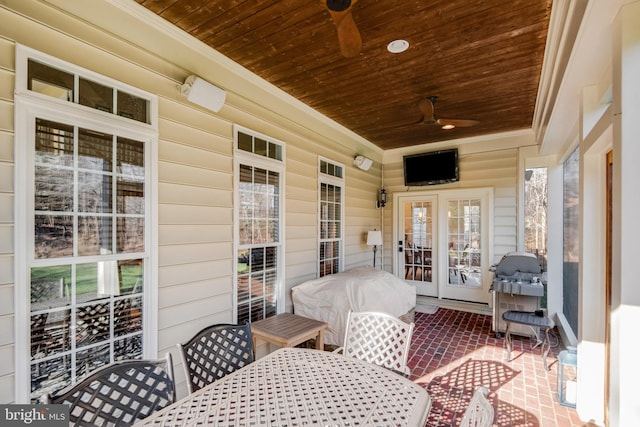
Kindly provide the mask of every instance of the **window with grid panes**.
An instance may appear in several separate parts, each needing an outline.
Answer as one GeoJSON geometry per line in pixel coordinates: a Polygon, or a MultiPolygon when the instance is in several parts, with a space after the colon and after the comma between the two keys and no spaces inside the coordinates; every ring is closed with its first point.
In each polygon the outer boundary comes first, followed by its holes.
{"type": "Polygon", "coordinates": [[[343,237],[344,177],[344,165],[320,158],[319,163],[319,258],[319,277],[339,272],[341,267],[343,237]]]}
{"type": "MultiPolygon", "coordinates": [[[[26,342],[29,368],[29,399],[35,403],[44,392],[52,393],[84,377],[96,368],[118,360],[144,357],[144,334],[155,334],[151,325],[144,325],[145,295],[148,291],[150,248],[146,247],[150,231],[149,218],[149,146],[156,133],[152,128],[138,132],[123,130],[129,126],[120,124],[125,114],[112,115],[99,126],[86,107],[97,109],[86,99],[98,97],[110,105],[111,112],[123,112],[128,101],[113,95],[122,88],[110,87],[107,79],[101,84],[83,85],[82,70],[69,64],[70,71],[61,71],[61,61],[53,60],[55,66],[47,66],[47,56],[41,55],[38,60],[26,59],[26,91],[21,91],[18,81],[16,101],[20,106],[17,113],[24,112],[26,129],[16,129],[16,135],[28,135],[18,155],[24,163],[26,195],[20,202],[26,204],[28,215],[19,226],[26,236],[25,253],[16,253],[26,270],[22,276],[27,278],[29,296],[26,300],[30,334],[26,342]]],[[[136,94],[134,121],[148,122],[151,101],[136,94]]]]}
{"type": "Polygon", "coordinates": [[[242,323],[264,319],[277,313],[282,249],[282,184],[284,169],[283,161],[284,153],[283,144],[244,128],[236,127],[235,133],[236,147],[236,164],[237,186],[236,209],[238,213],[237,230],[236,307],[237,322],[242,323]]]}

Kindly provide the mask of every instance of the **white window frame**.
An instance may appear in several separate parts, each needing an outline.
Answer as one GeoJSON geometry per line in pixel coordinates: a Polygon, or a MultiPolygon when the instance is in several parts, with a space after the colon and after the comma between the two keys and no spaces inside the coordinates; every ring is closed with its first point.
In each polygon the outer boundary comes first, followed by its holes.
{"type": "MultiPolygon", "coordinates": [[[[240,246],[239,228],[240,196],[239,192],[240,172],[240,164],[266,169],[278,173],[280,178],[279,217],[279,237],[277,259],[276,300],[276,313],[282,313],[285,307],[285,293],[284,289],[285,275],[285,244],[286,240],[285,213],[286,163],[286,144],[272,137],[239,125],[233,125],[234,157],[234,227],[233,260],[236,259],[240,246]],[[238,148],[238,132],[240,132],[277,144],[281,147],[281,161],[249,152],[238,148]]],[[[232,315],[234,323],[238,321],[238,291],[237,287],[238,279],[238,269],[234,260],[233,272],[233,311],[232,315]]]]}
{"type": "Polygon", "coordinates": [[[16,48],[15,100],[15,139],[14,206],[15,210],[14,249],[15,286],[14,291],[15,321],[15,403],[29,403],[31,377],[30,370],[30,319],[29,270],[34,261],[33,228],[33,190],[22,191],[33,187],[34,150],[30,148],[35,137],[34,125],[36,117],[62,122],[140,141],[145,143],[145,218],[147,230],[145,237],[145,251],[141,256],[146,259],[144,274],[146,287],[143,296],[143,358],[157,358],[158,304],[157,279],[158,275],[157,234],[158,230],[157,207],[157,96],[151,94],[29,48],[18,44],[16,48]],[[27,89],[27,59],[33,59],[61,70],[83,76],[101,84],[119,89],[149,101],[149,124],[138,122],[112,114],[37,93],[27,89]]]}
{"type": "Polygon", "coordinates": [[[320,243],[332,241],[338,242],[339,248],[339,254],[338,258],[339,266],[338,271],[344,271],[344,244],[345,222],[345,197],[346,181],[345,174],[346,170],[344,164],[332,160],[318,155],[317,166],[318,164],[318,212],[317,216],[318,230],[318,241],[317,246],[318,252],[317,257],[317,272],[316,276],[320,277],[321,270],[320,247],[320,243]],[[340,239],[321,239],[321,223],[322,219],[321,214],[321,192],[322,184],[334,185],[341,188],[341,195],[340,206],[341,210],[340,229],[340,239]],[[321,172],[321,161],[341,168],[342,172],[342,177],[337,177],[321,172]]]}

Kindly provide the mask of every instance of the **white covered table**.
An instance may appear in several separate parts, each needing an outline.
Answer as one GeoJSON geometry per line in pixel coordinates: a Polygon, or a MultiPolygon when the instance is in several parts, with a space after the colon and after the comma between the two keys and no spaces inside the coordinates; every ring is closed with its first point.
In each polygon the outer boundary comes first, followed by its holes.
{"type": "Polygon", "coordinates": [[[140,422],[137,426],[170,426],[199,425],[222,426],[296,426],[300,425],[341,426],[424,426],[431,402],[425,389],[403,377],[388,370],[350,357],[324,351],[298,348],[282,348],[223,378],[140,422]]]}

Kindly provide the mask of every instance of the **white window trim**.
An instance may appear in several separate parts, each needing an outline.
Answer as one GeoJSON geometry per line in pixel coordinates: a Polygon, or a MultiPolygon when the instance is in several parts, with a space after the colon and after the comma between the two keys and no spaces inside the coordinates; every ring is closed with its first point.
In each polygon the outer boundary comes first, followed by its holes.
{"type": "Polygon", "coordinates": [[[157,358],[158,312],[158,249],[158,220],[157,205],[158,201],[157,170],[158,157],[157,148],[158,135],[156,126],[157,116],[157,97],[153,95],[125,85],[21,45],[16,46],[16,80],[14,124],[15,128],[14,145],[15,168],[14,173],[14,207],[15,217],[14,240],[14,301],[15,315],[14,320],[15,340],[15,391],[14,402],[19,403],[29,403],[31,374],[29,367],[31,358],[29,346],[30,328],[30,303],[27,271],[33,259],[33,243],[29,239],[33,225],[33,200],[27,199],[33,191],[20,191],[33,184],[32,177],[34,152],[28,148],[35,136],[32,124],[36,117],[61,121],[143,141],[147,144],[145,151],[145,183],[145,205],[150,229],[145,239],[145,256],[149,261],[144,273],[146,283],[151,285],[144,291],[143,332],[143,358],[157,358]],[[39,94],[27,90],[27,61],[30,57],[61,69],[87,76],[98,82],[114,86],[149,100],[152,125],[127,120],[118,116],[39,94]]]}
{"type": "MultiPolygon", "coordinates": [[[[280,238],[277,263],[278,267],[276,284],[277,288],[277,293],[276,313],[282,313],[285,308],[285,260],[286,224],[285,216],[286,160],[286,143],[269,136],[239,125],[233,125],[233,134],[234,174],[233,178],[234,186],[233,196],[234,200],[233,251],[233,260],[235,260],[238,252],[239,244],[239,188],[239,175],[240,165],[244,164],[262,168],[279,173],[280,179],[279,216],[279,234],[280,238]],[[242,132],[280,145],[282,150],[282,160],[277,160],[238,149],[238,132],[242,132]]],[[[237,322],[237,310],[238,304],[237,287],[238,275],[237,268],[234,261],[233,270],[233,305],[232,314],[233,322],[237,322]]]]}
{"type": "MultiPolygon", "coordinates": [[[[342,187],[341,188],[341,210],[340,233],[339,245],[340,249],[339,258],[339,271],[344,271],[344,247],[345,225],[345,199],[346,179],[345,174],[346,170],[344,164],[337,162],[325,157],[318,156],[317,164],[318,168],[318,198],[317,206],[320,207],[321,199],[321,186],[323,183],[342,187]],[[322,173],[320,167],[322,161],[338,166],[342,168],[342,177],[338,177],[322,173]]],[[[318,226],[316,250],[318,251],[316,258],[317,262],[317,268],[316,277],[320,277],[320,258],[319,247],[321,240],[321,227],[320,229],[321,213],[319,208],[317,214],[317,222],[318,226]]]]}
{"type": "Polygon", "coordinates": [[[72,105],[78,109],[77,115],[93,116],[98,121],[111,121],[116,119],[122,128],[139,128],[147,130],[152,129],[158,131],[158,100],[157,96],[134,87],[51,56],[17,43],[16,52],[15,97],[21,96],[40,101],[46,104],[57,105],[59,109],[67,109],[72,105]],[[112,113],[102,111],[86,106],[63,100],[56,99],[49,96],[28,90],[27,59],[33,59],[63,71],[75,74],[104,85],[109,86],[149,101],[149,124],[123,118],[112,113]]]}

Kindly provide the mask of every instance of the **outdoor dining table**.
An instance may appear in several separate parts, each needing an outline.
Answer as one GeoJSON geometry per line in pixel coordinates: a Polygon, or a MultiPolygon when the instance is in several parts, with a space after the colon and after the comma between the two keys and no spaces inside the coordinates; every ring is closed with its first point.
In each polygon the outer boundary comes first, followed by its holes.
{"type": "Polygon", "coordinates": [[[344,355],[318,350],[299,348],[282,348],[220,379],[166,408],[139,422],[135,426],[184,426],[189,425],[232,426],[291,426],[308,425],[331,426],[424,426],[431,404],[431,400],[425,389],[404,377],[384,368],[344,355]]]}

